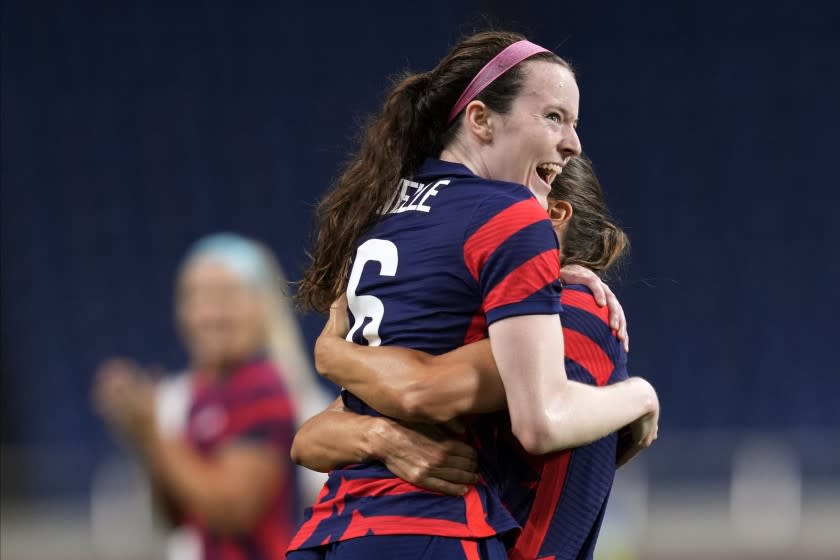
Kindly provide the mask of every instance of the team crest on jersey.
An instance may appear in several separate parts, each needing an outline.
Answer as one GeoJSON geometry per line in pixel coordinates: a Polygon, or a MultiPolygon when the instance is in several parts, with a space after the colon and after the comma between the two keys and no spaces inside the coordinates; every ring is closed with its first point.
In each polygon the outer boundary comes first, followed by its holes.
{"type": "Polygon", "coordinates": [[[225,428],[228,420],[228,416],[224,408],[219,405],[214,405],[203,409],[196,414],[193,421],[193,430],[196,437],[199,441],[204,442],[210,441],[218,437],[225,428]]]}

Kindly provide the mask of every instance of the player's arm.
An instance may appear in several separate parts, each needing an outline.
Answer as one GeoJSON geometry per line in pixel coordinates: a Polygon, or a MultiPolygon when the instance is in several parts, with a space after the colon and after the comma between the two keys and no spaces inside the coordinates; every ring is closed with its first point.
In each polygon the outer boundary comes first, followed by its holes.
{"type": "Polygon", "coordinates": [[[564,361],[564,338],[558,313],[560,309],[557,279],[560,273],[557,240],[543,210],[533,201],[521,201],[511,204],[496,196],[483,201],[476,211],[464,245],[464,262],[480,288],[494,357],[504,385],[513,433],[528,452],[538,454],[583,445],[616,431],[658,407],[655,393],[649,383],[638,377],[605,388],[570,382],[567,378],[564,361]]]}
{"type": "Polygon", "coordinates": [[[383,414],[398,419],[421,422],[445,423],[465,413],[481,413],[504,409],[506,405],[504,388],[495,365],[488,341],[480,341],[440,356],[434,356],[414,350],[397,347],[367,347],[354,344],[336,336],[322,335],[315,344],[316,370],[332,381],[346,388],[383,414]]]}
{"type": "Polygon", "coordinates": [[[105,364],[100,370],[95,387],[94,397],[97,408],[107,422],[139,452],[153,479],[177,505],[179,510],[198,517],[216,531],[226,534],[237,534],[250,530],[264,510],[272,493],[282,476],[285,463],[277,447],[266,443],[234,440],[223,444],[212,456],[202,456],[190,444],[179,437],[166,436],[160,431],[154,415],[155,399],[154,384],[134,366],[125,362],[111,362],[105,364]]]}
{"type": "MultiPolygon", "coordinates": [[[[646,415],[658,413],[658,402],[655,391],[647,381],[637,377],[606,387],[598,387],[571,382],[567,378],[563,361],[556,358],[563,353],[564,342],[559,317],[555,315],[522,315],[507,317],[494,322],[489,327],[492,350],[505,387],[513,432],[525,449],[531,453],[538,454],[584,445],[614,432],[646,415]]],[[[652,426],[649,431],[639,435],[639,445],[648,446],[657,435],[652,426]]]]}
{"type": "Polygon", "coordinates": [[[399,478],[425,488],[453,495],[462,495],[468,491],[465,485],[476,482],[476,452],[466,444],[450,438],[437,428],[415,426],[415,430],[390,419],[356,414],[345,409],[339,397],[331,406],[302,425],[292,443],[291,456],[295,462],[310,469],[324,472],[350,464],[380,460],[399,478]]]}
{"type": "Polygon", "coordinates": [[[315,345],[315,366],[319,373],[358,396],[373,408],[390,417],[415,422],[445,423],[465,413],[482,413],[504,409],[506,404],[503,386],[490,350],[489,341],[480,341],[439,356],[400,347],[370,347],[354,344],[343,339],[349,329],[346,300],[343,295],[331,305],[329,318],[315,345]]]}
{"type": "MultiPolygon", "coordinates": [[[[329,318],[315,345],[315,365],[320,374],[351,391],[375,409],[388,416],[409,421],[443,423],[465,414],[492,412],[506,408],[507,404],[502,381],[487,339],[438,356],[399,347],[369,347],[354,344],[343,339],[349,327],[346,306],[346,297],[342,296],[331,306],[329,318]]],[[[625,323],[618,302],[609,300],[611,315],[619,315],[622,327],[625,323]]],[[[601,281],[593,274],[575,276],[589,283],[601,281]]]]}
{"type": "Polygon", "coordinates": [[[199,518],[216,531],[226,534],[240,534],[251,530],[266,507],[275,487],[284,475],[284,464],[278,451],[265,445],[234,442],[227,444],[217,453],[209,458],[201,456],[188,444],[181,439],[163,437],[152,428],[138,440],[140,450],[150,470],[180,505],[182,509],[199,518]]]}

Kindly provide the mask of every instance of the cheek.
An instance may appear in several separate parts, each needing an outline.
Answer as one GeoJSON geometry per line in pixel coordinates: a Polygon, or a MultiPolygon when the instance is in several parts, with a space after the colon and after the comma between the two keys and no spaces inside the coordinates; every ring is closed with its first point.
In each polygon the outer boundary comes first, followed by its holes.
{"type": "Polygon", "coordinates": [[[237,334],[236,338],[240,346],[258,346],[263,343],[264,335],[264,324],[262,311],[257,305],[244,305],[238,309],[235,324],[237,334]]]}
{"type": "Polygon", "coordinates": [[[192,338],[197,329],[198,322],[196,313],[192,306],[188,305],[180,305],[176,311],[176,324],[182,336],[188,339],[192,338]]]}

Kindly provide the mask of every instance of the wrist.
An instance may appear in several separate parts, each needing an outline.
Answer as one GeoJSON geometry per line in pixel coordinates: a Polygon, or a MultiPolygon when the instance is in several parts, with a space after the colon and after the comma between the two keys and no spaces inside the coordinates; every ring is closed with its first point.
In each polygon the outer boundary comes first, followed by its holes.
{"type": "Polygon", "coordinates": [[[147,455],[152,453],[154,448],[158,441],[158,434],[154,422],[141,422],[132,431],[131,436],[137,447],[142,454],[147,455]]]}
{"type": "Polygon", "coordinates": [[[646,380],[640,377],[633,377],[629,380],[634,382],[637,392],[639,401],[641,405],[641,416],[654,413],[658,405],[658,401],[656,393],[652,385],[646,380]]]}
{"type": "Polygon", "coordinates": [[[393,439],[394,422],[383,417],[369,417],[368,425],[365,428],[364,435],[365,433],[364,443],[361,451],[363,455],[362,461],[384,461],[387,456],[388,445],[393,439]]]}

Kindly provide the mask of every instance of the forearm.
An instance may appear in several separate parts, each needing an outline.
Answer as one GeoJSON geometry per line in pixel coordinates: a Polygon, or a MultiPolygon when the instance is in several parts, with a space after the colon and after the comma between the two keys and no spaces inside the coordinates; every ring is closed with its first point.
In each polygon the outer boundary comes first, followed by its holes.
{"type": "Polygon", "coordinates": [[[407,426],[386,418],[359,415],[343,408],[338,401],[303,425],[296,436],[292,448],[292,457],[295,462],[312,470],[327,471],[350,464],[374,461],[380,461],[397,477],[423,488],[461,497],[469,490],[466,485],[475,483],[477,466],[475,449],[453,438],[439,427],[422,424],[407,426]]]}
{"type": "Polygon", "coordinates": [[[512,431],[529,453],[540,454],[585,444],[610,434],[650,411],[656,403],[655,393],[648,383],[638,377],[609,387],[596,387],[568,381],[564,365],[564,341],[558,316],[536,315],[507,318],[492,324],[490,330],[493,351],[505,384],[512,431]]]}
{"type": "Polygon", "coordinates": [[[545,431],[538,454],[584,445],[617,431],[641,417],[654,411],[656,404],[655,393],[649,383],[640,378],[631,378],[617,384],[601,387],[571,381],[567,381],[564,388],[545,403],[545,431]]]}
{"type": "Polygon", "coordinates": [[[243,487],[241,477],[234,476],[212,460],[201,456],[191,446],[181,439],[164,437],[155,431],[151,431],[141,439],[140,451],[153,476],[185,513],[196,516],[212,528],[223,533],[235,534],[249,529],[259,513],[265,501],[265,497],[249,491],[243,487]]]}
{"type": "Polygon", "coordinates": [[[351,464],[360,463],[378,459],[376,441],[384,437],[382,433],[388,429],[388,419],[359,415],[334,405],[305,422],[298,431],[294,438],[291,450],[291,457],[295,463],[315,471],[325,472],[351,464]]]}
{"type": "Polygon", "coordinates": [[[394,347],[371,348],[354,344],[335,337],[322,337],[316,345],[316,366],[324,376],[351,391],[382,414],[402,420],[424,422],[446,422],[462,414],[492,412],[506,407],[504,388],[487,341],[472,344],[440,356],[434,356],[410,349],[394,347]]]}

